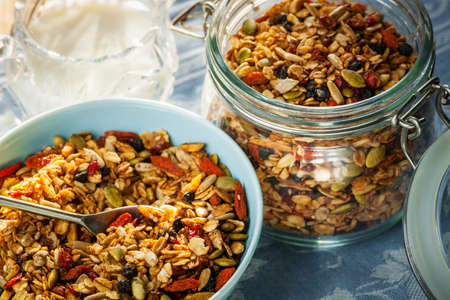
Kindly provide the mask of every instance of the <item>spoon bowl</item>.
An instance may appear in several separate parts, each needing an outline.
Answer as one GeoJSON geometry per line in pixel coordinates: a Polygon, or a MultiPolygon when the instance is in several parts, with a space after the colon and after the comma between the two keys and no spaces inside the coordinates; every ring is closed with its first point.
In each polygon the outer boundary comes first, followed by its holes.
{"type": "Polygon", "coordinates": [[[141,205],[137,206],[127,206],[104,211],[99,213],[86,215],[74,213],[34,203],[20,200],[0,195],[0,206],[18,209],[29,213],[76,223],[86,228],[91,233],[95,235],[99,233],[105,232],[112,222],[118,218],[121,214],[129,213],[134,218],[142,216],[143,209],[147,211],[151,210],[158,214],[163,214],[165,210],[152,206],[141,205]]]}

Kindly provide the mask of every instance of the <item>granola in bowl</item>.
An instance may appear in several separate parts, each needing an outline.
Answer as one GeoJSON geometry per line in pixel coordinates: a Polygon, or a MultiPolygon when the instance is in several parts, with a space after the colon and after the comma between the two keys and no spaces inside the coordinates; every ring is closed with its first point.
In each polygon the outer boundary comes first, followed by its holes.
{"type": "Polygon", "coordinates": [[[233,275],[245,250],[249,223],[247,212],[246,196],[242,184],[232,177],[226,166],[220,163],[217,154],[208,155],[202,143],[172,145],[167,132],[161,131],[138,134],[132,132],[108,131],[96,140],[88,131],[74,134],[67,140],[58,136],[53,137],[54,146],[49,146],[27,158],[25,164],[17,163],[0,170],[1,188],[2,194],[19,199],[69,211],[87,214],[127,205],[151,205],[163,208],[164,214],[145,207],[141,208],[142,217],[134,218],[128,214],[120,215],[105,232],[94,236],[75,224],[59,220],[51,220],[4,207],[0,208],[0,299],[118,299],[207,299],[213,296],[233,275]]]}

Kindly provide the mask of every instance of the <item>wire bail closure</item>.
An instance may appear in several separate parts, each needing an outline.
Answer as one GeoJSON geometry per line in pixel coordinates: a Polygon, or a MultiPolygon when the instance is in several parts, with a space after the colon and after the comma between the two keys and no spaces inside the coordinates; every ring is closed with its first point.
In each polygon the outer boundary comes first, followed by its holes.
{"type": "Polygon", "coordinates": [[[219,0],[203,0],[197,2],[184,10],[174,18],[172,19],[171,24],[171,30],[188,37],[200,40],[204,40],[206,38],[209,27],[209,19],[213,14],[216,9],[216,6],[219,0]],[[201,28],[187,25],[185,22],[190,19],[199,18],[201,17],[195,16],[195,12],[201,5],[203,13],[202,12],[203,19],[201,28]],[[197,28],[197,31],[201,31],[201,34],[192,30],[197,28]],[[181,26],[176,26],[179,24],[181,26]]]}
{"type": "Polygon", "coordinates": [[[416,139],[421,136],[422,132],[421,123],[425,122],[425,118],[418,118],[414,115],[420,107],[422,107],[435,91],[438,90],[440,94],[436,98],[436,105],[437,111],[440,117],[446,125],[446,126],[450,128],[450,121],[444,112],[443,105],[450,105],[450,87],[447,85],[440,85],[438,77],[433,77],[424,84],[417,91],[403,106],[396,115],[392,118],[391,122],[394,127],[400,127],[402,128],[400,141],[402,150],[411,166],[416,170],[417,165],[409,154],[407,147],[408,142],[416,139]],[[419,95],[421,95],[418,101],[415,102],[412,106],[408,108],[408,104],[414,101],[419,95]]]}

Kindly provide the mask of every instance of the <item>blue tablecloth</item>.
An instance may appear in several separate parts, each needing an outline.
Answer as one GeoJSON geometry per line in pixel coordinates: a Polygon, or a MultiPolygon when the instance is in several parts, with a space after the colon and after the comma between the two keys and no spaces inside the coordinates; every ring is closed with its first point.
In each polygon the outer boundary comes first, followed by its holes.
{"type": "MultiPolygon", "coordinates": [[[[253,259],[231,299],[320,299],[324,300],[349,299],[426,299],[414,277],[407,260],[403,242],[403,232],[401,224],[397,224],[393,229],[373,239],[357,244],[329,250],[318,251],[281,244],[263,236],[253,259]]],[[[176,36],[180,59],[180,66],[176,76],[175,88],[170,102],[196,112],[200,112],[200,98],[205,71],[204,46],[202,42],[176,36]]],[[[434,25],[437,53],[436,73],[444,83],[450,83],[450,72],[448,66],[450,59],[446,54],[450,53],[450,2],[446,0],[426,0],[425,5],[431,16],[434,25]]],[[[177,0],[172,10],[173,15],[194,1],[177,0]]],[[[4,114],[7,104],[0,94],[0,113],[4,114]]],[[[15,124],[0,125],[0,133],[15,124]]]]}
{"type": "MultiPolygon", "coordinates": [[[[318,251],[281,244],[263,236],[253,259],[231,299],[314,299],[329,300],[340,299],[427,299],[415,279],[408,263],[404,246],[403,232],[401,224],[397,224],[393,229],[373,239],[357,244],[329,250],[318,251]]],[[[180,68],[177,74],[176,86],[170,101],[178,105],[197,112],[200,111],[200,98],[205,69],[203,43],[177,36],[177,44],[180,55],[180,68]]],[[[450,83],[450,73],[448,69],[450,48],[450,18],[450,0],[428,0],[424,2],[433,22],[437,49],[436,73],[443,83],[450,83]]],[[[175,12],[193,2],[189,1],[177,1],[173,11],[175,12]]]]}

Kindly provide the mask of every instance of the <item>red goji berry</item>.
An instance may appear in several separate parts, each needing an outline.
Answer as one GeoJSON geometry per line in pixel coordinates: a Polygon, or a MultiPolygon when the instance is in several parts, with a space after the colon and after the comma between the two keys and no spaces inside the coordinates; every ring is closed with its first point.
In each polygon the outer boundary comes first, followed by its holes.
{"type": "Polygon", "coordinates": [[[202,157],[200,160],[200,167],[202,171],[209,175],[215,174],[217,176],[223,176],[225,175],[223,171],[208,158],[206,157],[202,157]]]}
{"type": "Polygon", "coordinates": [[[8,193],[11,197],[16,198],[20,197],[21,196],[30,196],[34,193],[31,191],[15,190],[11,190],[13,191],[9,191],[8,193]]]}
{"type": "Polygon", "coordinates": [[[214,206],[219,205],[221,202],[221,200],[219,196],[215,193],[209,200],[210,204],[214,206]]]}
{"type": "Polygon", "coordinates": [[[53,289],[53,293],[54,292],[59,295],[64,296],[65,294],[65,287],[63,286],[57,286],[53,289]]]}
{"type": "Polygon", "coordinates": [[[365,16],[367,17],[365,18],[369,26],[372,26],[379,22],[378,18],[373,15],[367,15],[369,16],[365,16]]]}
{"type": "Polygon", "coordinates": [[[125,214],[121,214],[115,221],[110,224],[110,227],[117,227],[122,226],[132,221],[132,215],[129,213],[123,213],[125,214]]]}
{"type": "Polygon", "coordinates": [[[49,163],[50,163],[52,159],[56,157],[58,155],[52,154],[45,156],[45,154],[41,153],[37,153],[32,155],[26,158],[25,165],[31,169],[35,168],[39,169],[45,166],[49,163]]]}
{"type": "Polygon", "coordinates": [[[335,81],[336,86],[340,89],[342,89],[344,85],[344,81],[343,80],[341,77],[336,77],[334,83],[335,81]]]}
{"type": "Polygon", "coordinates": [[[236,269],[234,268],[226,268],[222,270],[221,270],[217,276],[216,279],[215,289],[216,293],[221,287],[223,287],[226,283],[232,276],[236,269]]]}
{"type": "Polygon", "coordinates": [[[320,23],[325,27],[329,29],[331,29],[335,28],[337,24],[335,20],[329,16],[327,15],[321,15],[319,19],[320,23]]]}
{"type": "Polygon", "coordinates": [[[100,148],[104,147],[106,138],[105,136],[100,136],[97,140],[97,144],[100,148]]]}
{"type": "Polygon", "coordinates": [[[69,251],[65,249],[61,249],[59,252],[57,262],[58,260],[58,265],[62,268],[66,269],[67,270],[71,268],[72,268],[72,264],[73,262],[72,257],[69,251]]]}
{"type": "Polygon", "coordinates": [[[104,134],[106,136],[113,135],[117,137],[118,139],[119,137],[132,138],[133,140],[140,137],[139,136],[139,135],[133,132],[120,131],[112,130],[108,130],[110,131],[105,131],[104,134]]]}
{"type": "Polygon", "coordinates": [[[241,183],[238,181],[235,186],[235,193],[234,206],[236,213],[236,214],[240,220],[244,220],[244,219],[247,215],[247,208],[245,191],[244,190],[241,183]]]}
{"type": "Polygon", "coordinates": [[[5,283],[4,287],[5,289],[9,289],[13,287],[12,286],[22,279],[23,276],[22,273],[20,273],[18,274],[5,283]]]}
{"type": "Polygon", "coordinates": [[[391,49],[396,50],[398,47],[398,40],[396,36],[392,33],[386,30],[381,30],[381,33],[383,37],[383,41],[385,45],[391,49]]]}
{"type": "Polygon", "coordinates": [[[201,228],[199,224],[195,223],[194,224],[188,225],[188,230],[189,236],[190,238],[201,235],[200,234],[201,228]]]}
{"type": "Polygon", "coordinates": [[[185,278],[187,279],[183,279],[172,282],[171,284],[165,287],[165,291],[172,292],[182,292],[187,290],[191,290],[195,291],[199,286],[200,284],[199,280],[197,280],[193,278],[185,278]]]}
{"type": "Polygon", "coordinates": [[[154,166],[165,172],[173,174],[177,176],[181,176],[184,175],[184,171],[177,165],[171,160],[168,158],[160,156],[151,156],[151,161],[154,166]]]}
{"type": "Polygon", "coordinates": [[[80,275],[85,274],[92,272],[93,272],[92,267],[91,267],[87,265],[80,265],[75,267],[74,267],[69,270],[68,271],[61,279],[63,281],[69,281],[77,279],[80,275]]]}
{"type": "Polygon", "coordinates": [[[365,4],[359,3],[353,3],[351,6],[351,10],[355,12],[358,12],[362,14],[366,11],[367,7],[365,4]]]}
{"type": "Polygon", "coordinates": [[[291,44],[288,48],[288,52],[293,53],[291,54],[295,54],[297,49],[297,46],[293,44],[291,44]]]}
{"type": "Polygon", "coordinates": [[[375,74],[372,70],[370,70],[363,75],[363,76],[367,85],[371,90],[375,90],[377,88],[379,81],[375,74]]]}
{"type": "Polygon", "coordinates": [[[257,145],[250,143],[248,143],[249,154],[251,155],[251,156],[257,163],[262,164],[265,162],[260,158],[259,153],[259,147],[257,145]]]}
{"type": "Polygon", "coordinates": [[[335,100],[331,99],[329,99],[327,103],[328,106],[337,106],[337,104],[335,100]]]}
{"type": "Polygon", "coordinates": [[[0,178],[3,177],[5,177],[13,174],[23,165],[22,162],[17,162],[11,165],[1,169],[0,172],[0,178]]]}
{"type": "Polygon", "coordinates": [[[325,60],[324,56],[323,56],[321,51],[319,49],[315,48],[313,48],[311,54],[312,52],[313,57],[319,60],[325,60]]]}
{"type": "Polygon", "coordinates": [[[249,72],[243,79],[243,81],[248,85],[262,85],[268,83],[268,79],[266,78],[262,72],[249,72]]]}
{"type": "Polygon", "coordinates": [[[268,19],[269,17],[266,15],[264,15],[260,17],[254,19],[256,23],[257,22],[262,22],[268,19]]]}
{"type": "Polygon", "coordinates": [[[99,165],[97,161],[93,160],[95,161],[91,161],[88,167],[88,174],[90,175],[94,175],[96,171],[97,170],[99,165]]]}

